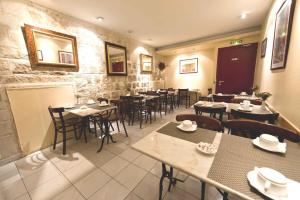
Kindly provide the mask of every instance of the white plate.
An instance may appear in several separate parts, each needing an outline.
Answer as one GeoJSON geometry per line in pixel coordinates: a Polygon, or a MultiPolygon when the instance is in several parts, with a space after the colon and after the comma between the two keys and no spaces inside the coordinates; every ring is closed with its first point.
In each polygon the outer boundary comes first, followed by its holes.
{"type": "Polygon", "coordinates": [[[193,124],[191,128],[187,129],[183,128],[182,124],[181,124],[177,126],[177,128],[185,132],[193,132],[197,130],[197,124],[193,124]]]}
{"type": "Polygon", "coordinates": [[[274,146],[267,146],[262,143],[259,141],[259,137],[256,137],[258,138],[252,140],[252,142],[254,145],[259,147],[263,149],[268,151],[282,153],[286,153],[286,143],[280,143],[276,146],[272,147],[274,146]]]}
{"type": "Polygon", "coordinates": [[[238,107],[239,112],[240,111],[247,112],[252,112],[253,109],[250,107],[247,109],[241,108],[243,107],[238,107]]]}
{"type": "Polygon", "coordinates": [[[217,147],[215,145],[207,143],[200,142],[200,143],[196,145],[196,149],[202,153],[209,155],[214,155],[217,151],[217,147]]]}
{"type": "Polygon", "coordinates": [[[253,171],[248,172],[247,176],[248,182],[249,180],[250,185],[260,192],[262,194],[274,200],[294,200],[299,199],[300,193],[300,185],[298,182],[288,179],[286,180],[288,180],[286,188],[281,188],[275,187],[266,191],[265,190],[265,181],[259,177],[259,176],[255,170],[251,170],[253,171]]]}
{"type": "Polygon", "coordinates": [[[76,108],[75,107],[75,105],[67,105],[63,107],[66,109],[76,108]]]}
{"type": "Polygon", "coordinates": [[[111,104],[97,104],[101,107],[104,107],[109,105],[111,104]]]}

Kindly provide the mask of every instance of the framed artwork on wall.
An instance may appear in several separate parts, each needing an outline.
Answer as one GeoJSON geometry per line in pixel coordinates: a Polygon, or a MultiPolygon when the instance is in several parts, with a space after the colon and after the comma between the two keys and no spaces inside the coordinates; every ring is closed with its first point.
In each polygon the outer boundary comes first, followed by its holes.
{"type": "Polygon", "coordinates": [[[295,7],[295,0],[286,0],[282,5],[276,14],[275,27],[273,44],[272,57],[271,66],[271,70],[285,68],[286,63],[288,54],[289,45],[291,30],[292,26],[293,14],[295,7]]]}
{"type": "Polygon", "coordinates": [[[264,58],[266,53],[267,42],[267,38],[266,38],[262,41],[261,46],[261,58],[264,58]]]}
{"type": "Polygon", "coordinates": [[[62,51],[58,51],[59,59],[59,63],[66,64],[70,64],[74,63],[73,58],[73,54],[72,52],[62,51]]]}
{"type": "Polygon", "coordinates": [[[152,73],[153,61],[153,57],[149,55],[141,54],[140,55],[140,61],[141,69],[141,73],[147,73],[151,74],[152,73]]]}
{"type": "Polygon", "coordinates": [[[191,58],[193,59],[189,59],[181,60],[179,62],[179,72],[180,74],[197,73],[198,71],[198,58],[191,58]]]}
{"type": "Polygon", "coordinates": [[[37,55],[38,61],[43,61],[43,55],[42,50],[37,50],[37,55]]]}
{"type": "Polygon", "coordinates": [[[127,60],[126,47],[115,44],[109,42],[105,42],[105,52],[106,56],[107,74],[110,76],[127,76],[127,60]]]}

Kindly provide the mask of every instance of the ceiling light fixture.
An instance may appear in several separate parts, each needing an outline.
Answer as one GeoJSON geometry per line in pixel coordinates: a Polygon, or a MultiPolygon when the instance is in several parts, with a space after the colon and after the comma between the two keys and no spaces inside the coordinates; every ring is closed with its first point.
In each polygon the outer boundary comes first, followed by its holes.
{"type": "Polygon", "coordinates": [[[99,21],[103,21],[105,19],[102,17],[97,17],[96,19],[99,21]]]}
{"type": "Polygon", "coordinates": [[[247,13],[243,13],[240,15],[240,19],[246,19],[247,17],[247,13]]]}

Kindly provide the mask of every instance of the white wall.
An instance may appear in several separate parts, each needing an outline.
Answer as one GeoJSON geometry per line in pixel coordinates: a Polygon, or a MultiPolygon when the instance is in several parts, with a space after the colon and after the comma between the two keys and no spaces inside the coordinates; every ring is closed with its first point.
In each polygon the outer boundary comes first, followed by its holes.
{"type": "Polygon", "coordinates": [[[167,66],[165,72],[165,87],[168,88],[168,87],[179,88],[200,89],[201,94],[206,94],[209,87],[213,87],[214,73],[214,53],[213,49],[187,54],[183,54],[172,56],[167,57],[166,60],[167,66]],[[179,74],[179,60],[190,59],[192,58],[198,58],[198,73],[184,74],[179,74]]]}
{"type": "MultiPolygon", "coordinates": [[[[268,39],[266,52],[266,56],[262,60],[259,56],[258,63],[256,73],[256,78],[255,83],[260,86],[260,90],[269,92],[273,95],[267,102],[285,118],[293,124],[299,131],[300,125],[300,91],[299,87],[300,83],[300,61],[299,57],[300,47],[300,41],[299,37],[300,33],[300,3],[296,1],[296,6],[294,14],[294,18],[293,22],[288,56],[286,65],[286,69],[274,70],[270,70],[273,42],[275,23],[276,14],[281,5],[284,0],[278,0],[274,2],[273,6],[270,11],[269,15],[266,19],[262,32],[261,41],[267,37],[268,39]]],[[[260,55],[260,51],[258,54],[260,55]]]]}

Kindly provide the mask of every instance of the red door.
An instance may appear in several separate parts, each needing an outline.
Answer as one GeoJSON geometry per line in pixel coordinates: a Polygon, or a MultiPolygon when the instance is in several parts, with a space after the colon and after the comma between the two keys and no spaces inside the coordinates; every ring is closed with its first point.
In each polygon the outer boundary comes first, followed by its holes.
{"type": "Polygon", "coordinates": [[[232,94],[236,94],[240,93],[244,91],[248,93],[253,86],[255,66],[256,65],[257,43],[251,43],[253,44],[248,44],[229,47],[223,48],[218,49],[217,71],[216,80],[216,93],[232,94]]]}

